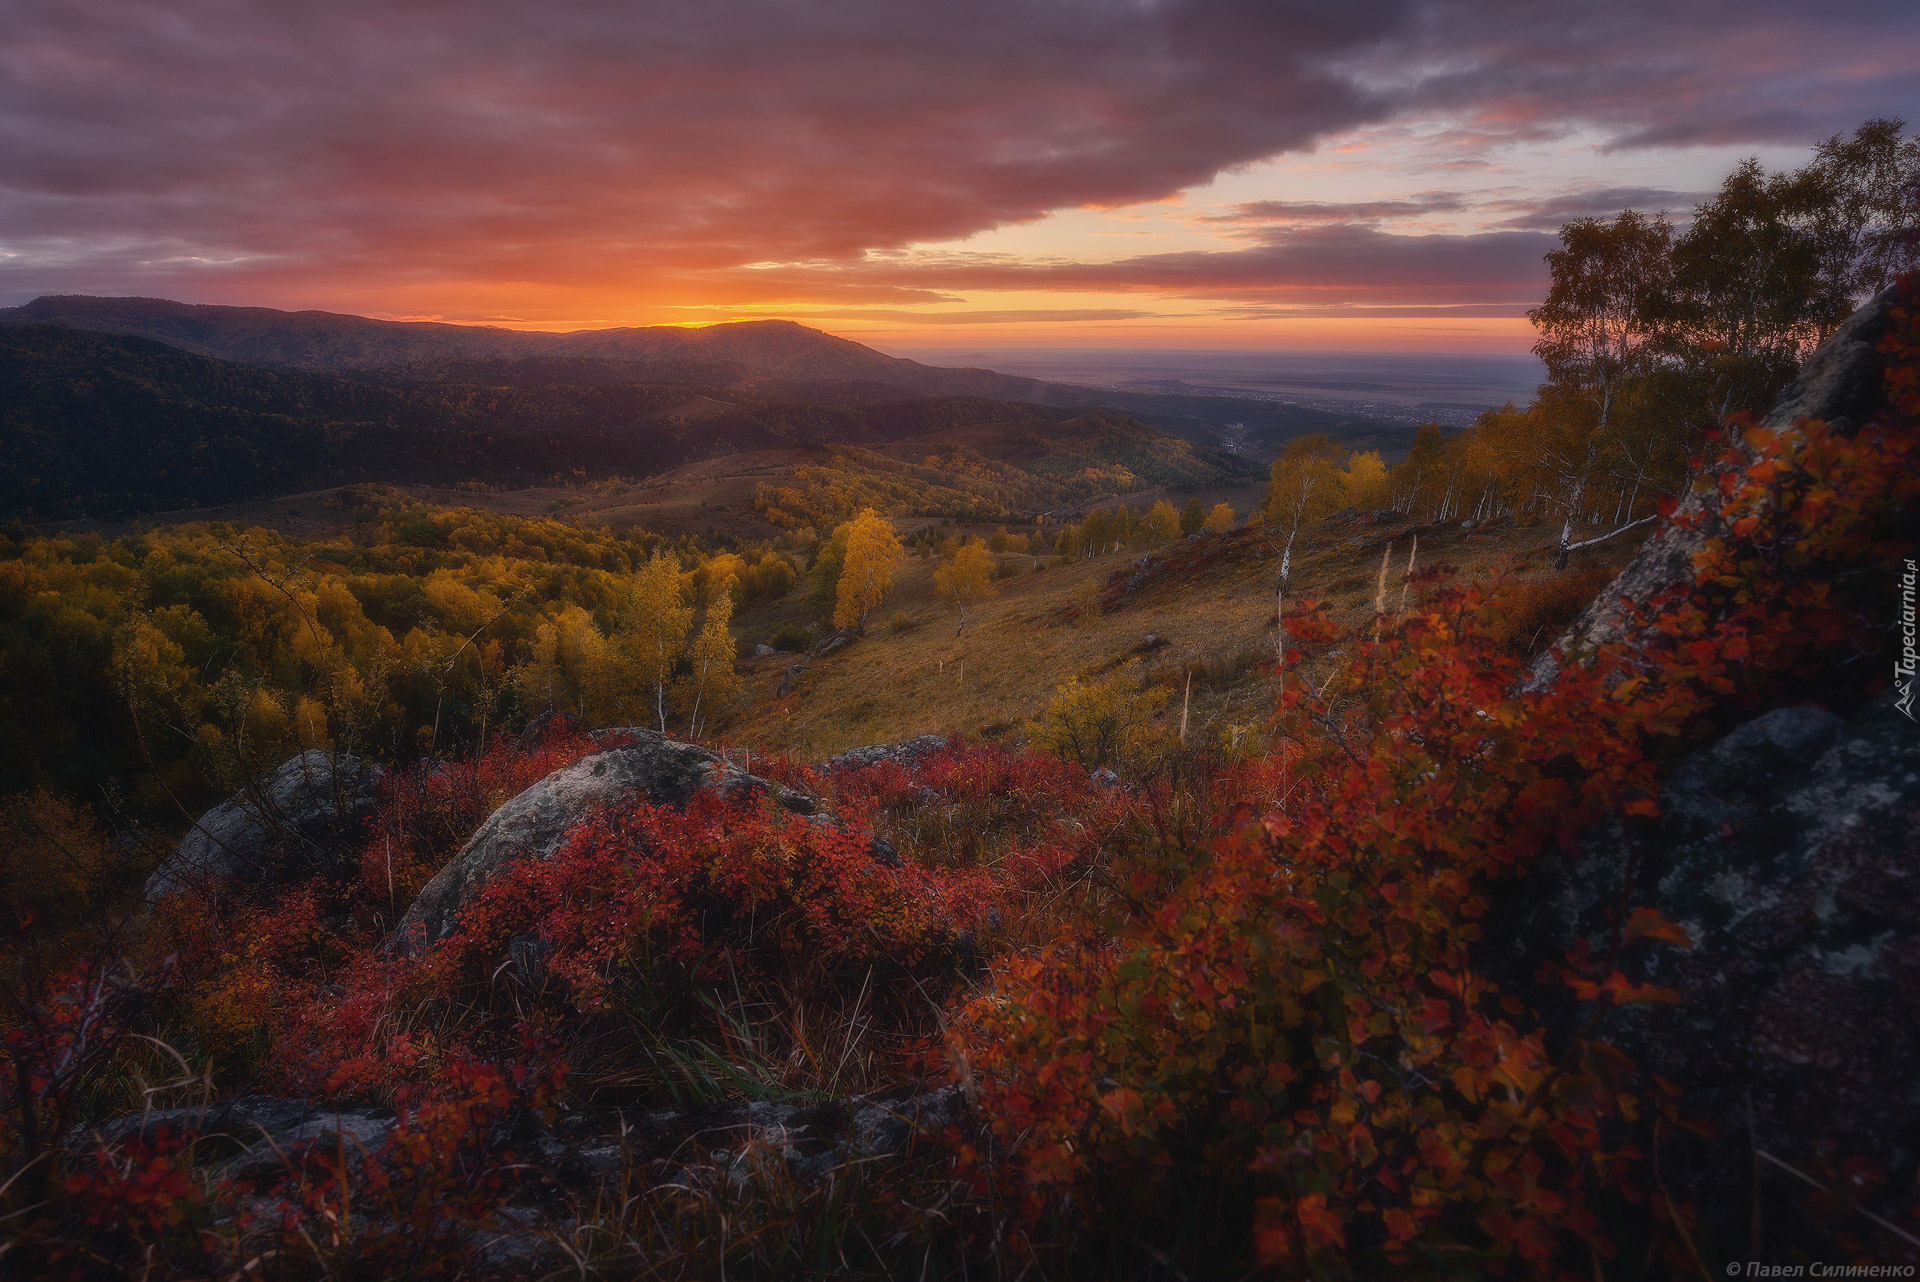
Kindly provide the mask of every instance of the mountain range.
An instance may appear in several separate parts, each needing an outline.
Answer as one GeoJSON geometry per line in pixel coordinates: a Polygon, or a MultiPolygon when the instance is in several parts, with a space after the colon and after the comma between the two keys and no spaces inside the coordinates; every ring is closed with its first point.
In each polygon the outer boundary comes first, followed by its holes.
{"type": "Polygon", "coordinates": [[[1124,417],[1143,433],[1176,437],[1200,471],[1224,479],[1253,475],[1284,439],[1320,430],[1353,447],[1403,452],[1412,429],[1269,401],[1113,392],[972,369],[923,365],[785,320],[550,333],[134,298],[50,296],[0,311],[0,514],[37,519],[110,516],[213,505],[358,481],[519,486],[571,479],[649,475],[701,458],[747,450],[889,444],[987,423],[1089,421],[1090,410],[1124,417]]]}
{"type": "Polygon", "coordinates": [[[563,374],[557,381],[620,381],[732,383],[754,378],[817,384],[865,383],[926,396],[971,396],[1018,402],[1047,400],[1050,384],[982,369],[945,369],[885,355],[858,343],[785,320],[734,322],[699,328],[668,326],[597,329],[552,333],[432,322],[390,321],[337,313],[191,304],[144,298],[69,296],[44,296],[19,307],[0,310],[0,325],[41,324],[147,338],[190,353],[239,363],[317,371],[376,371],[395,377],[432,375],[480,363],[515,362],[563,374]]]}

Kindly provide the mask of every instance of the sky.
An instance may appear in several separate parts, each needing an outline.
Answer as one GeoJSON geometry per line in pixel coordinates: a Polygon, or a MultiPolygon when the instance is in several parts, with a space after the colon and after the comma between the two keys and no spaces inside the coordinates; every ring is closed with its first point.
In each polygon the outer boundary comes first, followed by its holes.
{"type": "Polygon", "coordinates": [[[1880,115],[1920,122],[1920,5],[1908,0],[1338,0],[332,0],[322,5],[211,0],[7,0],[0,49],[0,306],[51,293],[115,294],[552,329],[786,317],[893,350],[1023,347],[1524,352],[1558,226],[1627,207],[1685,213],[1746,155],[1776,169],[1803,164],[1815,142],[1880,115]]]}

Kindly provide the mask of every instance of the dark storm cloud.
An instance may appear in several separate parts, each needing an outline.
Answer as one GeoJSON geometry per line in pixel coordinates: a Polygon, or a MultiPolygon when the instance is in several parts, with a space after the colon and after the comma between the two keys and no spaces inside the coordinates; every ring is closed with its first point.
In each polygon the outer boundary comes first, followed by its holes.
{"type": "MultiPolygon", "coordinates": [[[[549,0],[349,0],[323,5],[242,4],[228,0],[12,0],[0,49],[0,297],[59,289],[287,299],[342,278],[379,291],[509,284],[725,300],[769,299],[758,263],[856,264],[867,252],[956,237],[1074,205],[1117,205],[1168,195],[1219,173],[1363,124],[1443,112],[1464,135],[1496,141],[1596,128],[1617,144],[1809,141],[1877,111],[1920,109],[1913,53],[1920,20],[1911,4],[1437,4],[1403,0],[946,0],[938,5],[881,0],[708,0],[700,5],[549,0]]],[[[1282,270],[1321,282],[1327,264],[1389,261],[1441,289],[1440,270],[1511,259],[1513,241],[1421,237],[1396,247],[1375,236],[1365,262],[1299,236],[1225,255],[1144,255],[1128,288],[1246,268],[1283,289],[1282,270]]],[[[857,269],[841,282],[812,266],[786,275],[817,301],[915,303],[933,298],[906,280],[857,269]]],[[[1323,208],[1268,222],[1342,224],[1397,215],[1323,208]]]]}

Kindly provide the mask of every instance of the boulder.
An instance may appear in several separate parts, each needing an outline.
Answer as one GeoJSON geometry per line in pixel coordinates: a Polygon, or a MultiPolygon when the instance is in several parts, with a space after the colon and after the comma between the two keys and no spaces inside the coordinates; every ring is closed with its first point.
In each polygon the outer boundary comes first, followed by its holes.
{"type": "Polygon", "coordinates": [[[646,730],[626,730],[595,734],[605,747],[546,777],[497,809],[460,850],[424,887],[388,941],[390,950],[412,952],[443,938],[454,930],[461,912],[484,884],[522,858],[547,858],[560,848],[568,833],[600,809],[636,800],[681,805],[702,789],[729,799],[764,794],[792,813],[815,814],[816,799],[732,766],[714,751],[646,730]]]}
{"type": "Polygon", "coordinates": [[[807,658],[818,658],[838,651],[858,639],[858,635],[852,631],[841,630],[828,635],[815,644],[807,653],[807,658]]]}
{"type": "Polygon", "coordinates": [[[948,740],[941,735],[927,734],[909,740],[888,744],[867,745],[846,750],[829,758],[824,767],[828,772],[862,768],[888,761],[908,770],[947,747],[948,740]]]}
{"type": "MultiPolygon", "coordinates": [[[[826,1099],[805,1105],[760,1101],[641,1113],[563,1112],[533,1134],[522,1134],[529,1173],[538,1167],[551,1183],[535,1179],[517,1192],[537,1199],[551,1194],[553,1185],[587,1191],[616,1180],[630,1167],[664,1159],[679,1181],[700,1178],[679,1163],[692,1162],[724,1177],[754,1148],[778,1157],[798,1183],[814,1183],[848,1164],[908,1155],[916,1140],[942,1131],[964,1118],[966,1103],[957,1087],[941,1086],[826,1099]]],[[[69,1149],[119,1149],[135,1138],[150,1141],[163,1127],[174,1136],[200,1135],[199,1151],[217,1176],[268,1186],[313,1145],[325,1152],[344,1145],[350,1158],[380,1155],[400,1120],[392,1110],[375,1108],[332,1109],[303,1100],[252,1096],[206,1106],[158,1110],[75,1129],[65,1139],[69,1149]]],[[[515,1206],[503,1208],[511,1220],[515,1206]]]]}
{"type": "Polygon", "coordinates": [[[184,891],[215,892],[227,884],[291,880],[342,867],[358,852],[365,822],[378,804],[379,785],[384,775],[380,767],[348,754],[335,755],[315,748],[289,760],[257,787],[238,793],[202,816],[146,884],[148,901],[184,891]]]}
{"type": "Polygon", "coordinates": [[[763,659],[775,656],[778,652],[775,648],[764,643],[758,643],[753,650],[753,657],[757,659],[763,659]]]}

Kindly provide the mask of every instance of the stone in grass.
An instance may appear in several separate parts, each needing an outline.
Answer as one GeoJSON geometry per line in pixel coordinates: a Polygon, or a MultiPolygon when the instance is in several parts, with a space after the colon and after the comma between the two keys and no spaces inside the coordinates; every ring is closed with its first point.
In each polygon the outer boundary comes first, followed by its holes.
{"type": "Polygon", "coordinates": [[[146,884],[149,902],[180,892],[215,893],[229,884],[298,880],[322,871],[339,871],[360,848],[364,824],[378,804],[382,768],[357,757],[314,749],[288,760],[257,787],[237,793],[202,816],[146,884]]]}

